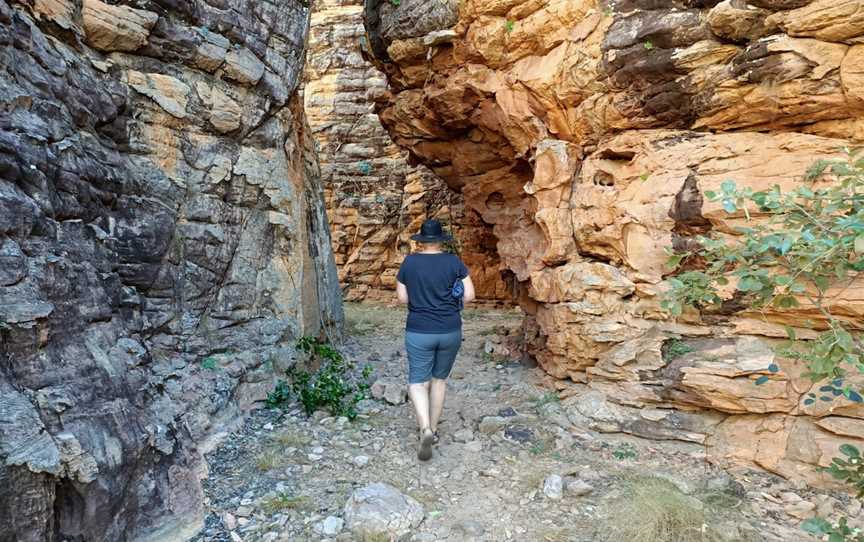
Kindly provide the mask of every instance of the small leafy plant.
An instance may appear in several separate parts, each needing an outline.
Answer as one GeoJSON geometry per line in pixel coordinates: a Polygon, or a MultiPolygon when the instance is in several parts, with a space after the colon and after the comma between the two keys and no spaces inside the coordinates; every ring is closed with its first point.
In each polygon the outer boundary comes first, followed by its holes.
{"type": "Polygon", "coordinates": [[[210,356],[203,359],[200,366],[204,369],[214,371],[218,370],[218,365],[216,360],[214,356],[210,356]]]}
{"type": "Polygon", "coordinates": [[[513,31],[515,26],[515,22],[512,20],[507,20],[505,23],[505,30],[507,33],[511,33],[513,31]]]}
{"type": "Polygon", "coordinates": [[[612,452],[612,456],[616,459],[620,461],[631,459],[635,459],[638,455],[636,450],[631,444],[627,443],[623,443],[617,447],[612,452]]]}
{"type": "Polygon", "coordinates": [[[653,43],[649,40],[646,40],[643,44],[644,49],[648,50],[652,50],[654,47],[653,43]]]}
{"type": "Polygon", "coordinates": [[[665,344],[665,352],[668,360],[673,360],[694,351],[693,347],[676,338],[668,340],[665,344]]]}
{"type": "Polygon", "coordinates": [[[344,416],[353,421],[357,416],[356,404],[365,398],[369,387],[368,380],[373,369],[368,365],[363,368],[359,378],[352,378],[351,371],[355,369],[354,364],[346,361],[340,352],[331,345],[311,337],[302,337],[297,342],[297,349],[311,356],[312,360],[321,364],[315,373],[293,367],[289,374],[292,379],[291,389],[296,395],[308,416],[321,407],[336,416],[344,416]]]}
{"type": "Polygon", "coordinates": [[[401,4],[401,0],[390,0],[391,5],[392,5],[395,7],[399,7],[401,4]]]}
{"type": "Polygon", "coordinates": [[[266,407],[273,409],[286,409],[290,401],[290,389],[287,382],[284,380],[279,380],[276,385],[273,391],[268,394],[265,401],[266,407]]]}

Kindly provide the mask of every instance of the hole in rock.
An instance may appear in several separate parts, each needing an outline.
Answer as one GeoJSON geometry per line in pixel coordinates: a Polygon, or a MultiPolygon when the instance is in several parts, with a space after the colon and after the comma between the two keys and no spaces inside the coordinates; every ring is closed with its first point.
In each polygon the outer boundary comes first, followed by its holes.
{"type": "Polygon", "coordinates": [[[493,210],[500,210],[504,207],[505,201],[504,195],[500,192],[497,191],[490,194],[485,201],[485,205],[488,209],[493,210]]]}
{"type": "Polygon", "coordinates": [[[610,173],[600,170],[598,170],[594,175],[593,179],[593,183],[598,186],[612,186],[615,184],[614,178],[610,173]]]}
{"type": "Polygon", "coordinates": [[[71,542],[85,542],[86,538],[82,531],[86,505],[84,500],[71,481],[63,477],[55,486],[54,511],[54,529],[55,539],[71,542]]]}

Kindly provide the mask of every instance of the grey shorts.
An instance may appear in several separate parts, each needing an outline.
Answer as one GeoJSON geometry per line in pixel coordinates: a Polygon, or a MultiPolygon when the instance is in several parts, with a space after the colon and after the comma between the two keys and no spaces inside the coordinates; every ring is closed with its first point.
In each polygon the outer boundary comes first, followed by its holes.
{"type": "Polygon", "coordinates": [[[405,342],[409,365],[409,384],[425,383],[432,378],[444,380],[449,376],[462,341],[462,333],[460,329],[449,333],[429,334],[406,331],[405,342]]]}

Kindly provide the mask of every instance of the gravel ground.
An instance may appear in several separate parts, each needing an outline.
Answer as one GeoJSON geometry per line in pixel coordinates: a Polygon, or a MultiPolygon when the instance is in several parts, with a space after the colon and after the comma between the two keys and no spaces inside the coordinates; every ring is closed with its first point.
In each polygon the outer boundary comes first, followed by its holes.
{"type": "MultiPolygon", "coordinates": [[[[508,330],[518,329],[521,315],[511,311],[473,310],[465,313],[465,340],[450,382],[440,442],[431,461],[421,464],[416,458],[416,426],[408,403],[368,399],[360,404],[361,415],[354,423],[319,411],[309,418],[295,405],[284,411],[260,409],[208,456],[209,470],[205,491],[210,512],[195,541],[259,541],[354,540],[350,532],[340,526],[345,504],[354,489],[376,482],[386,482],[423,504],[426,519],[407,539],[435,541],[615,541],[615,520],[645,477],[668,482],[677,496],[703,514],[707,532],[717,531],[719,538],[696,534],[689,540],[792,542],[814,540],[797,528],[798,520],[786,511],[800,502],[810,502],[824,510],[846,506],[849,499],[795,488],[780,478],[761,472],[739,470],[733,477],[706,462],[703,448],[695,444],[649,441],[622,435],[601,434],[570,424],[563,404],[542,385],[544,373],[496,352],[507,352],[508,330]],[[330,530],[326,532],[322,522],[329,517],[330,530]]],[[[348,305],[348,335],[342,349],[348,358],[374,367],[373,377],[396,387],[386,395],[394,401],[405,401],[400,389],[405,379],[406,363],[401,335],[402,313],[395,309],[348,305]]]]}

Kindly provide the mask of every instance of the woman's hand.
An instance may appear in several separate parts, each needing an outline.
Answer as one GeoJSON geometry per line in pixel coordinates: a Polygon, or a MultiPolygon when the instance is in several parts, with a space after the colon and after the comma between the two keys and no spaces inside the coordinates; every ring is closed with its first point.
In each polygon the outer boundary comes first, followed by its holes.
{"type": "MultiPolygon", "coordinates": [[[[398,301],[403,304],[407,304],[409,302],[408,295],[407,287],[401,282],[397,281],[397,289],[396,287],[398,301]]],[[[473,292],[473,286],[472,288],[472,294],[473,292]]]]}
{"type": "MultiPolygon", "coordinates": [[[[475,300],[475,291],[473,283],[471,278],[468,276],[462,280],[464,288],[463,302],[467,303],[475,300]]],[[[406,300],[407,298],[407,291],[406,293],[406,300]]]]}

